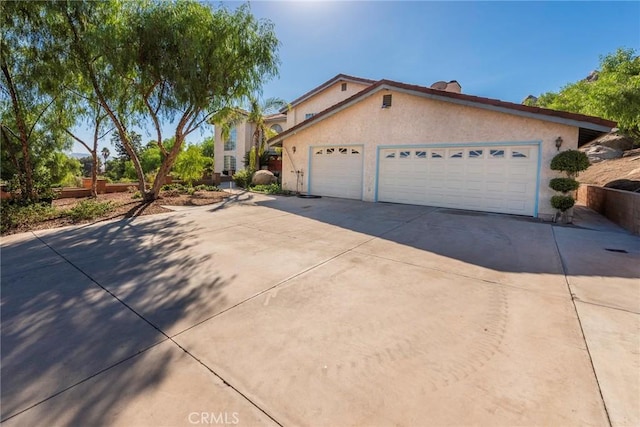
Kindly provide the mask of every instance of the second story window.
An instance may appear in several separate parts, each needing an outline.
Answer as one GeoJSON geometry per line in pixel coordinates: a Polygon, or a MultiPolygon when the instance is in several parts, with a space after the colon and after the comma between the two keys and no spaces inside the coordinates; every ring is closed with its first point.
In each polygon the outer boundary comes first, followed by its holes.
{"type": "Polygon", "coordinates": [[[315,114],[316,113],[306,113],[305,116],[305,120],[312,118],[315,114]]]}
{"type": "Polygon", "coordinates": [[[341,91],[346,91],[347,89],[347,83],[342,83],[341,86],[341,91]]]}
{"type": "Polygon", "coordinates": [[[237,132],[235,127],[230,131],[228,140],[224,142],[224,150],[227,151],[231,151],[236,149],[237,132]]]}

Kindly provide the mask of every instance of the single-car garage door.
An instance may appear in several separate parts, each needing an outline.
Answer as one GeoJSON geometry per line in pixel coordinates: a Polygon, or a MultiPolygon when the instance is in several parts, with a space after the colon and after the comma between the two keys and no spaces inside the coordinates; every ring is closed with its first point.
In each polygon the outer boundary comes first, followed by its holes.
{"type": "Polygon", "coordinates": [[[538,145],[479,146],[457,146],[437,148],[421,147],[381,148],[379,154],[378,201],[435,206],[533,216],[535,212],[538,151],[538,145]]]}
{"type": "Polygon", "coordinates": [[[362,196],[363,154],[363,146],[332,146],[328,147],[311,147],[311,162],[309,188],[310,194],[361,200],[362,196]]]}

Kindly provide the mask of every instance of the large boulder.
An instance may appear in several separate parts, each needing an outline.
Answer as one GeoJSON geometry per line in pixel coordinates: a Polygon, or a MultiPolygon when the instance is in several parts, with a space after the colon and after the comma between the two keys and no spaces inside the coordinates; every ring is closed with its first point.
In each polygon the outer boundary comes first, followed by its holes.
{"type": "Polygon", "coordinates": [[[630,150],[634,147],[634,142],[631,138],[615,133],[609,133],[599,137],[592,141],[588,144],[582,147],[584,149],[588,149],[595,146],[603,146],[611,148],[622,151],[630,150]]]}
{"type": "Polygon", "coordinates": [[[605,160],[620,158],[623,156],[623,151],[618,149],[613,148],[601,145],[596,145],[588,148],[584,151],[588,158],[591,163],[596,163],[605,160]]]}
{"type": "Polygon", "coordinates": [[[275,176],[271,171],[265,170],[259,170],[254,173],[252,180],[252,185],[267,185],[278,182],[275,176]]]}

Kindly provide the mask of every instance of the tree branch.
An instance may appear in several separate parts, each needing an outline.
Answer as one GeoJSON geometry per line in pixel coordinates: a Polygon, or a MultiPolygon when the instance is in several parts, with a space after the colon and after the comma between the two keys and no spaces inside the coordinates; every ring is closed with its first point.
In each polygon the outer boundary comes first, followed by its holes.
{"type": "Polygon", "coordinates": [[[65,127],[64,132],[66,133],[72,137],[74,139],[81,144],[92,154],[93,154],[94,150],[93,150],[81,139],[67,129],[65,127]]]}
{"type": "Polygon", "coordinates": [[[40,113],[34,122],[30,129],[28,133],[27,138],[28,139],[30,138],[32,133],[35,128],[36,125],[42,116],[45,112],[55,101],[57,97],[54,97],[40,113]]]}

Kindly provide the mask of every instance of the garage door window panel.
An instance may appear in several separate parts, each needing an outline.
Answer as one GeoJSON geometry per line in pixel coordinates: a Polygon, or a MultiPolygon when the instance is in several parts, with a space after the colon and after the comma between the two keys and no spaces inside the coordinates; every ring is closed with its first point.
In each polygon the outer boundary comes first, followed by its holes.
{"type": "Polygon", "coordinates": [[[469,158],[474,159],[478,159],[483,157],[483,150],[469,150],[469,158]]]}
{"type": "Polygon", "coordinates": [[[496,149],[492,149],[491,151],[490,149],[490,158],[494,159],[503,158],[505,157],[504,150],[500,149],[501,150],[496,149]]]}
{"type": "Polygon", "coordinates": [[[529,150],[522,149],[518,149],[516,150],[512,150],[512,158],[520,158],[525,159],[529,157],[529,150]]]}

